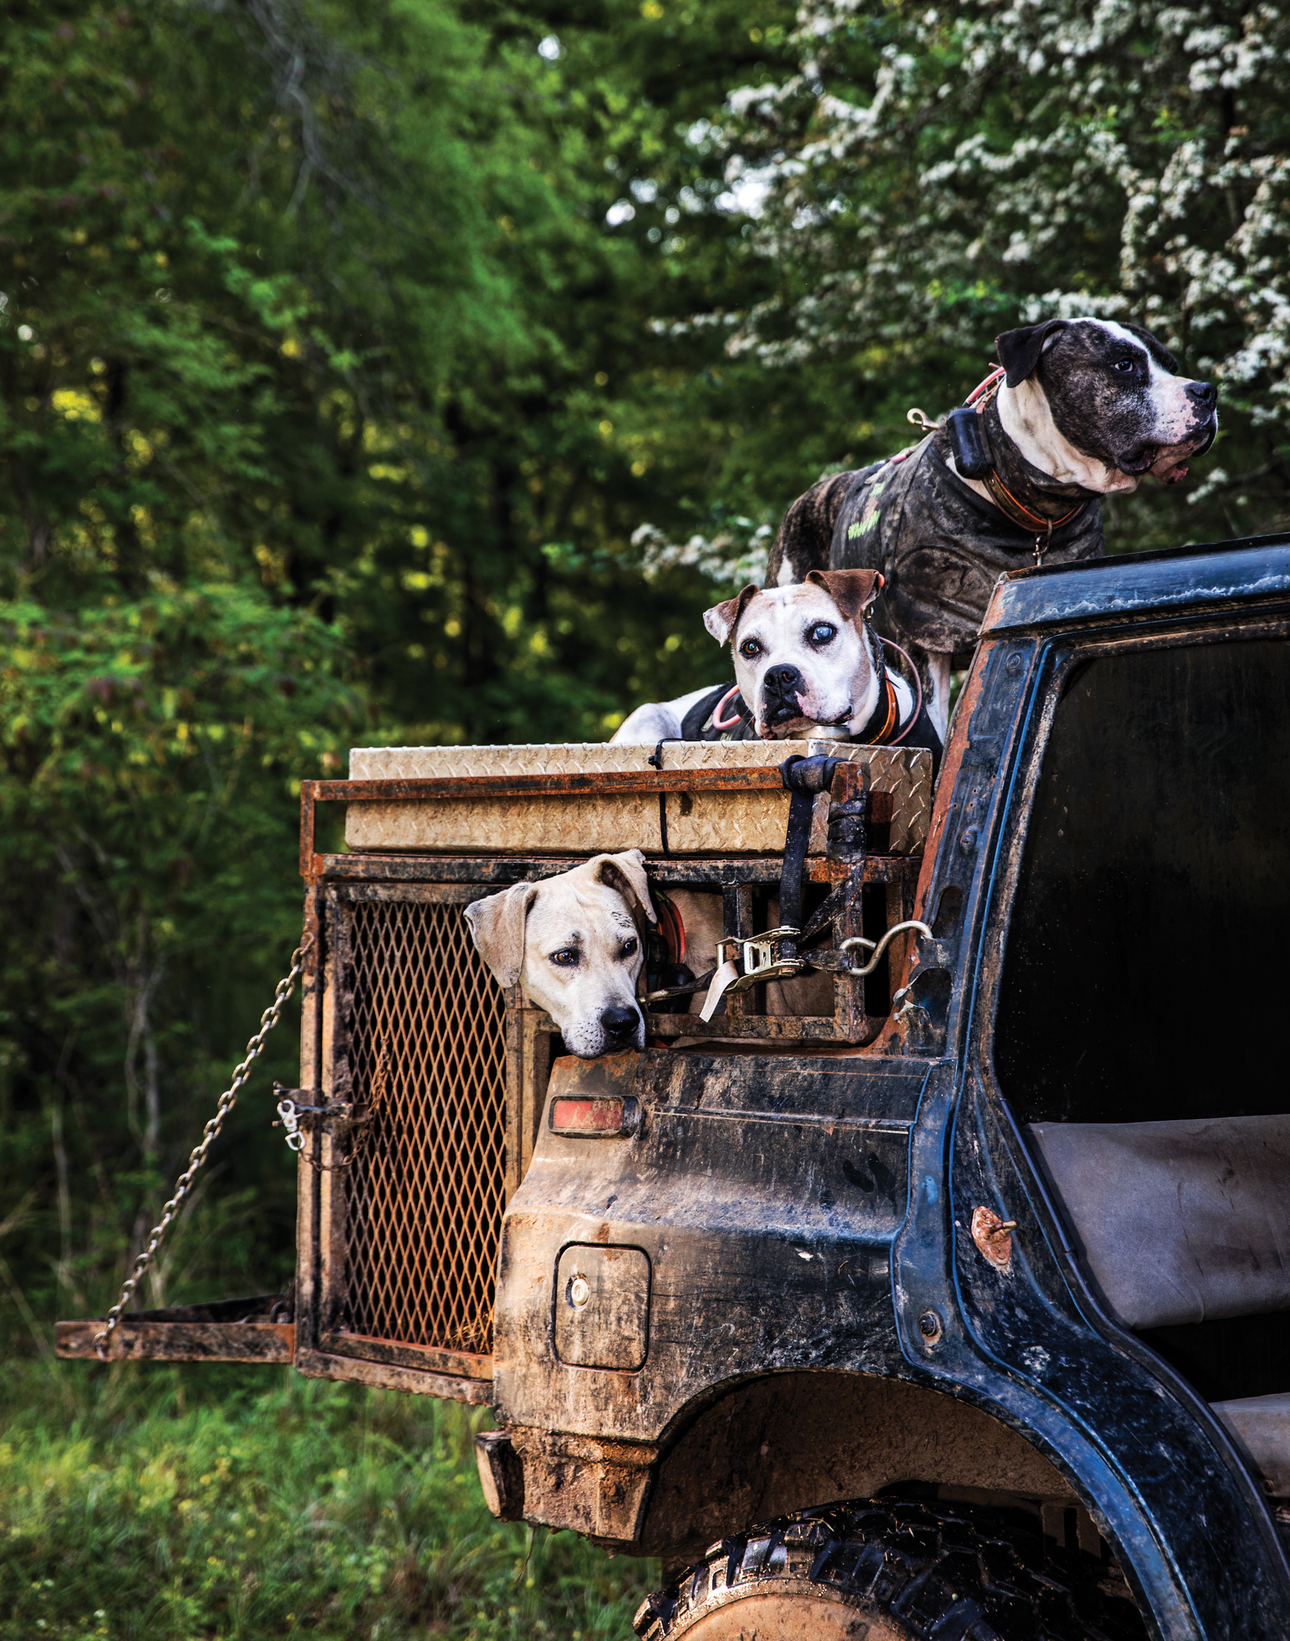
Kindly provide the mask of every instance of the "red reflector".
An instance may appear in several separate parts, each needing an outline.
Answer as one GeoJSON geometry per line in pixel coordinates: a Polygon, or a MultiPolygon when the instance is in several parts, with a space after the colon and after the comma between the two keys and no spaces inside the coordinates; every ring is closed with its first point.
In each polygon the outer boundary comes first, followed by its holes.
{"type": "Polygon", "coordinates": [[[563,1098],[553,1099],[550,1115],[550,1126],[553,1131],[573,1135],[620,1134],[624,1129],[624,1099],[620,1097],[582,1098],[563,1098]]]}

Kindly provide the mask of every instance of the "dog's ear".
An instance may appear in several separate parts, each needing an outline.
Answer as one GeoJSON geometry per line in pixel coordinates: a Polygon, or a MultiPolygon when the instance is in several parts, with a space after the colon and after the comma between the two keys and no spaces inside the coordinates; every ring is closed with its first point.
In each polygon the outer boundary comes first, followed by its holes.
{"type": "Polygon", "coordinates": [[[502,892],[471,903],[465,909],[465,915],[476,947],[500,985],[507,988],[515,984],[523,968],[526,918],[538,894],[538,885],[521,882],[502,892]]]}
{"type": "Polygon", "coordinates": [[[590,863],[593,879],[618,892],[626,900],[635,922],[643,921],[652,928],[658,922],[644,865],[645,857],[639,848],[622,852],[595,856],[590,863]]]}
{"type": "Polygon", "coordinates": [[[721,644],[732,641],[740,619],[748,603],[760,590],[755,584],[748,584],[736,596],[705,611],[703,619],[708,632],[721,644]]]}
{"type": "Polygon", "coordinates": [[[1034,373],[1042,353],[1049,340],[1068,327],[1068,320],[1052,319],[1038,325],[1019,328],[1005,332],[996,337],[996,346],[999,360],[1006,372],[1006,383],[1009,388],[1017,387],[1034,373]]]}
{"type": "Polygon", "coordinates": [[[870,569],[812,570],[806,576],[806,583],[821,587],[826,591],[846,619],[867,618],[879,593],[885,584],[885,578],[878,571],[870,569]]]}

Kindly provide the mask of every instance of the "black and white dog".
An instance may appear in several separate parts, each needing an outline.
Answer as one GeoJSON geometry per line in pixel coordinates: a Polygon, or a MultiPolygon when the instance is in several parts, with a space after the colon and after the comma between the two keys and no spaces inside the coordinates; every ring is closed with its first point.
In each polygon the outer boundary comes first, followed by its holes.
{"type": "Polygon", "coordinates": [[[788,508],[773,546],[765,580],[768,587],[804,582],[812,571],[869,568],[886,581],[874,616],[879,630],[914,651],[933,725],[945,738],[950,667],[966,665],[995,582],[1001,571],[1098,557],[1104,552],[1100,496],[1134,491],[1148,472],[1166,484],[1185,479],[1189,461],[1209,450],[1217,433],[1216,388],[1178,375],[1176,360],[1152,335],[1136,326],[1083,317],[1051,321],[1002,333],[996,340],[1001,369],[974,394],[966,427],[940,423],[918,444],[879,464],[823,479],[788,508]]]}

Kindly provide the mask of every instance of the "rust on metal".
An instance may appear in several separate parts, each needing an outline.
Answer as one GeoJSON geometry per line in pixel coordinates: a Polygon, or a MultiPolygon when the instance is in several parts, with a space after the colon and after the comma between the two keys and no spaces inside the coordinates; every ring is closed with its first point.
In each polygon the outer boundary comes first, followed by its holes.
{"type": "MultiPolygon", "coordinates": [[[[905,916],[934,924],[929,902],[941,853],[940,840],[953,811],[958,779],[969,745],[969,738],[958,726],[968,725],[981,702],[992,644],[984,643],[980,646],[953,710],[953,731],[948,735],[934,795],[932,811],[920,861],[920,869],[911,907],[905,916]]],[[[903,953],[893,955],[890,967],[892,995],[909,984],[919,948],[913,938],[905,937],[903,953]]],[[[903,1021],[891,1015],[870,1047],[876,1051],[900,1053],[905,1051],[907,1030],[903,1021]]]]}
{"type": "Polygon", "coordinates": [[[379,1388],[460,1401],[473,1405],[487,1405],[491,1400],[491,1385],[489,1381],[461,1377],[382,1363],[364,1363],[362,1372],[356,1372],[354,1359],[302,1347],[296,1353],[295,1368],[305,1376],[342,1381],[360,1380],[379,1388]]]}
{"type": "Polygon", "coordinates": [[[365,1144],[354,1162],[345,1192],[343,1331],[368,1339],[486,1357],[491,1351],[492,1304],[497,1244],[506,1196],[506,1000],[476,951],[458,904],[417,899],[341,902],[351,997],[343,1047],[353,1099],[371,1112],[365,1144]]]}
{"type": "Polygon", "coordinates": [[[863,764],[849,760],[839,764],[832,779],[828,820],[828,854],[840,862],[857,863],[865,858],[867,839],[866,821],[872,816],[875,822],[890,822],[892,806],[890,793],[870,793],[868,773],[863,764]]]}
{"type": "MultiPolygon", "coordinates": [[[[586,855],[399,855],[368,852],[313,855],[313,870],[304,874],[309,880],[396,885],[419,883],[457,883],[488,891],[518,882],[553,876],[585,862],[586,855]]],[[[689,857],[682,859],[648,859],[649,879],[662,887],[707,886],[717,877],[726,882],[778,884],[782,862],[771,855],[763,857],[689,857]]],[[[864,883],[907,885],[911,893],[920,869],[919,856],[868,855],[863,862],[864,883]]],[[[839,883],[849,878],[851,864],[824,856],[810,856],[805,864],[808,883],[839,883]]]]}
{"type": "MultiPolygon", "coordinates": [[[[106,1360],[233,1361],[291,1364],[295,1352],[296,1332],[295,1323],[253,1322],[163,1322],[137,1319],[127,1313],[121,1318],[106,1347],[106,1360]]],[[[94,1338],[104,1329],[102,1320],[64,1320],[55,1323],[56,1355],[62,1359],[98,1359],[94,1338]]]]}
{"type": "Polygon", "coordinates": [[[1004,1221],[993,1211],[983,1206],[974,1208],[970,1228],[973,1241],[983,1258],[998,1271],[1005,1273],[1009,1272],[1012,1253],[1012,1240],[1011,1233],[1016,1227],[1016,1221],[1004,1221]]]}
{"type": "Polygon", "coordinates": [[[508,1430],[525,1516],[531,1518],[536,1510],[553,1530],[573,1530],[595,1541],[618,1546],[631,1543],[640,1536],[659,1448],[653,1443],[628,1443],[531,1428],[508,1430]]]}
{"type": "MultiPolygon", "coordinates": [[[[599,797],[677,792],[700,793],[782,791],[782,777],[778,765],[716,769],[665,769],[661,771],[620,771],[517,774],[502,776],[460,776],[359,780],[302,780],[300,870],[305,880],[314,881],[321,875],[323,858],[316,853],[316,805],[323,802],[364,803],[414,802],[439,799],[528,798],[544,796],[584,796],[599,797]]],[[[892,793],[871,793],[870,813],[874,823],[889,823],[892,818],[892,793]]]]}
{"type": "MultiPolygon", "coordinates": [[[[959,733],[949,735],[938,779],[932,813],[922,859],[922,866],[915,894],[915,916],[927,921],[927,903],[939,850],[939,841],[950,813],[960,770],[969,745],[969,736],[959,733]]],[[[956,724],[969,724],[980,701],[992,646],[986,644],[977,658],[956,702],[954,715],[956,724]]]]}
{"type": "Polygon", "coordinates": [[[321,1350],[330,1354],[352,1357],[360,1361],[386,1364],[420,1371],[488,1381],[493,1377],[493,1360],[491,1356],[354,1335],[348,1331],[321,1334],[318,1342],[321,1350]]]}

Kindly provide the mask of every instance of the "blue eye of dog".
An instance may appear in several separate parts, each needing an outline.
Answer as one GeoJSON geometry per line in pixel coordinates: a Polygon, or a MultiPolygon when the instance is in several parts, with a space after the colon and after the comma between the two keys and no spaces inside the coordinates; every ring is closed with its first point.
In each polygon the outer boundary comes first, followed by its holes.
{"type": "Polygon", "coordinates": [[[814,625],[808,632],[808,639],[812,644],[821,645],[828,643],[836,636],[837,629],[831,624],[826,622],[821,622],[814,625]]]}
{"type": "Polygon", "coordinates": [[[740,645],[740,653],[748,660],[754,659],[762,652],[762,646],[758,640],[749,638],[740,645]]]}
{"type": "Polygon", "coordinates": [[[623,944],[620,956],[627,957],[633,955],[637,949],[638,943],[635,937],[629,937],[623,944]]]}
{"type": "Polygon", "coordinates": [[[1124,372],[1134,370],[1137,361],[1131,356],[1125,356],[1113,362],[1112,369],[1118,372],[1124,372]]]}
{"type": "Polygon", "coordinates": [[[580,959],[580,952],[575,946],[561,949],[551,954],[549,960],[558,966],[572,967],[577,965],[580,959]]]}

